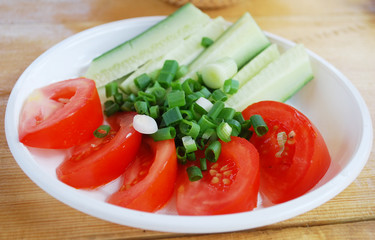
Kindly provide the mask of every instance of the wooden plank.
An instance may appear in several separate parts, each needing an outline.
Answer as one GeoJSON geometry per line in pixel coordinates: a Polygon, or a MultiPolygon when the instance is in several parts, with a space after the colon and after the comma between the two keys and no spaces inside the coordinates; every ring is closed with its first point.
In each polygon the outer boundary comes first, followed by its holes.
{"type": "MultiPolygon", "coordinates": [[[[299,1],[256,0],[243,1],[239,4],[229,8],[207,11],[212,17],[221,15],[232,21],[248,9],[263,29],[303,44],[332,63],[348,77],[364,97],[375,120],[375,100],[372,95],[375,90],[373,80],[375,73],[375,19],[373,2],[364,0],[352,1],[333,0],[328,2],[303,0],[299,1]]],[[[11,90],[20,75],[32,61],[49,48],[65,38],[85,29],[107,22],[136,16],[165,15],[174,11],[175,7],[158,0],[144,0],[142,4],[136,4],[131,0],[116,1],[110,0],[104,2],[100,0],[64,1],[0,1],[0,112],[4,117],[6,104],[11,90]]],[[[184,235],[146,231],[110,223],[84,214],[61,203],[44,192],[32,182],[27,177],[17,165],[7,147],[5,136],[1,135],[0,140],[0,239],[70,239],[81,238],[112,239],[116,238],[129,239],[146,239],[171,237],[189,239],[184,235]]],[[[314,239],[344,239],[350,236],[354,239],[370,239],[375,237],[374,229],[375,213],[375,166],[374,147],[367,165],[358,178],[343,192],[327,203],[305,214],[286,221],[258,229],[226,234],[203,235],[197,239],[241,239],[255,237],[262,239],[280,238],[291,239],[297,238],[314,239]]],[[[4,119],[1,117],[0,124],[4,127],[4,119]]]]}
{"type": "Polygon", "coordinates": [[[191,239],[198,240],[202,239],[209,240],[246,239],[268,240],[277,239],[293,239],[324,240],[347,239],[354,239],[369,240],[374,238],[375,232],[375,221],[365,221],[361,222],[327,225],[311,226],[305,226],[277,229],[277,228],[266,230],[255,230],[232,233],[188,236],[167,239],[174,240],[182,239],[187,240],[191,239]]]}

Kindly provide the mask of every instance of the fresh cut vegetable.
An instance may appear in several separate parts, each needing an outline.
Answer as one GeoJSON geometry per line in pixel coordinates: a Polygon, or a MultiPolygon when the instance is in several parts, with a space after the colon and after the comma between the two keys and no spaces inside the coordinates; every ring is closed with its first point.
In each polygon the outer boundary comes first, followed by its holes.
{"type": "Polygon", "coordinates": [[[175,12],[166,18],[139,35],[108,51],[94,59],[91,63],[85,75],[88,78],[95,80],[98,88],[112,81],[123,77],[129,74],[148,61],[164,54],[168,51],[178,46],[182,40],[203,27],[211,21],[211,18],[193,5],[189,3],[180,8],[175,12]]]}
{"type": "Polygon", "coordinates": [[[125,170],[129,163],[133,161],[138,151],[141,141],[142,135],[133,129],[132,124],[135,113],[129,112],[118,114],[106,120],[110,122],[111,130],[108,135],[102,138],[94,137],[92,132],[93,138],[83,144],[74,146],[70,154],[60,166],[56,170],[57,176],[59,180],[75,188],[95,188],[105,184],[119,177],[125,170]]]}
{"type": "Polygon", "coordinates": [[[313,79],[313,72],[311,66],[309,57],[303,45],[299,44],[283,53],[279,58],[272,62],[255,76],[249,80],[240,88],[238,92],[231,96],[226,103],[226,105],[233,108],[238,111],[242,111],[248,106],[253,103],[264,100],[272,100],[284,102],[292,96],[306,84],[313,79]]]}
{"type": "Polygon", "coordinates": [[[222,17],[218,17],[209,22],[206,26],[198,30],[187,38],[180,41],[179,45],[169,51],[163,55],[159,57],[152,59],[139,68],[126,78],[120,86],[122,90],[129,93],[131,92],[135,93],[140,90],[134,80],[136,78],[144,73],[150,74],[151,73],[160,70],[166,60],[176,60],[180,66],[186,66],[192,62],[197,56],[205,50],[205,46],[201,45],[202,39],[209,39],[214,42],[224,31],[227,27],[227,23],[222,17]]]}
{"type": "Polygon", "coordinates": [[[177,165],[174,139],[156,142],[148,137],[144,137],[139,150],[134,161],[127,168],[123,175],[124,178],[122,186],[119,190],[111,195],[107,200],[107,202],[124,207],[142,211],[153,212],[163,207],[169,200],[174,190],[177,171],[177,165]]]}
{"type": "Polygon", "coordinates": [[[281,203],[299,197],[315,186],[325,174],[330,166],[331,160],[327,147],[322,136],[318,130],[305,115],[296,109],[284,103],[273,101],[261,101],[247,107],[243,112],[244,119],[256,114],[261,115],[270,130],[263,136],[254,135],[250,140],[258,150],[260,157],[260,190],[261,194],[273,203],[281,203]]]}
{"type": "Polygon", "coordinates": [[[252,144],[243,138],[233,137],[229,143],[223,142],[220,156],[217,162],[207,162],[207,170],[202,171],[203,177],[200,181],[191,181],[185,171],[193,166],[199,165],[199,161],[192,162],[181,167],[177,182],[176,205],[177,210],[180,215],[210,215],[225,214],[249,211],[257,206],[257,200],[259,184],[259,157],[258,152],[252,144]]]}
{"type": "Polygon", "coordinates": [[[220,60],[225,57],[229,57],[235,61],[238,69],[239,69],[251,59],[267,47],[271,43],[256,23],[249,13],[246,13],[234,23],[211,45],[189,65],[189,71],[180,81],[190,78],[197,79],[197,72],[200,73],[202,67],[214,61],[220,60]]]}
{"type": "Polygon", "coordinates": [[[68,148],[82,143],[90,139],[94,130],[103,122],[103,117],[101,105],[94,81],[83,78],[78,78],[57,82],[33,91],[24,103],[19,122],[19,138],[22,143],[31,147],[58,149],[68,148]]]}
{"type": "Polygon", "coordinates": [[[27,146],[46,148],[68,148],[66,157],[56,170],[57,179],[75,188],[88,190],[97,188],[118,178],[122,185],[108,195],[107,202],[119,206],[142,211],[153,212],[160,210],[174,197],[176,210],[181,215],[206,215],[229,214],[253,210],[257,205],[259,192],[266,199],[275,204],[291,200],[300,196],[313,188],[325,174],[331,161],[327,147],[317,128],[298,110],[283,103],[314,77],[308,53],[300,44],[280,53],[277,44],[272,44],[250,15],[246,13],[230,26],[222,17],[212,19],[191,4],[187,4],[168,17],[132,39],[106,52],[92,61],[86,75],[94,80],[82,78],[60,82],[35,91],[26,101],[20,119],[20,141],[27,146]],[[95,86],[101,93],[101,104],[95,86]]]}

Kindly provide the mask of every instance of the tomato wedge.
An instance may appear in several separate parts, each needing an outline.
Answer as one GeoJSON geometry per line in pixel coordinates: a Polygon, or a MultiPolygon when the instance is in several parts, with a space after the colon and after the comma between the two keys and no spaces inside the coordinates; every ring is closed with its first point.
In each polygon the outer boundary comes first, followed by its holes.
{"type": "Polygon", "coordinates": [[[122,175],[128,165],[135,157],[141,142],[142,135],[132,127],[133,118],[136,113],[129,112],[123,113],[110,117],[109,121],[113,130],[104,138],[94,138],[84,144],[76,146],[72,149],[72,154],[58,167],[56,171],[58,179],[71,186],[77,188],[95,188],[111,181],[122,175]]]}
{"type": "Polygon", "coordinates": [[[230,142],[221,142],[222,146],[221,155],[216,163],[207,162],[207,171],[202,171],[203,177],[200,181],[191,182],[186,173],[187,166],[183,166],[180,171],[177,188],[176,206],[177,210],[180,215],[209,215],[226,214],[247,211],[251,210],[257,206],[257,200],[259,185],[259,156],[255,147],[245,139],[237,137],[232,137],[230,142]]]}
{"type": "Polygon", "coordinates": [[[108,198],[107,202],[124,207],[142,211],[153,212],[164,206],[168,201],[173,193],[177,171],[177,165],[175,145],[173,139],[164,141],[154,142],[153,138],[144,137],[140,148],[135,159],[126,170],[124,174],[124,179],[122,187],[108,198]]]}
{"type": "Polygon", "coordinates": [[[316,127],[312,124],[308,118],[295,108],[283,103],[271,101],[263,101],[251,105],[242,112],[245,119],[255,114],[261,115],[268,126],[269,130],[267,134],[261,137],[254,135],[250,140],[258,150],[260,155],[260,167],[261,173],[260,190],[261,194],[267,198],[273,203],[281,203],[298,197],[305,193],[315,186],[328,170],[331,160],[326,144],[322,136],[316,127]],[[285,137],[285,144],[279,144],[277,135],[285,137]]]}
{"type": "Polygon", "coordinates": [[[93,132],[103,121],[103,115],[100,100],[93,80],[82,78],[77,78],[54,83],[39,89],[33,91],[31,95],[26,100],[20,115],[19,134],[19,141],[28,146],[42,148],[62,149],[71,147],[84,142],[91,138],[93,132]]]}

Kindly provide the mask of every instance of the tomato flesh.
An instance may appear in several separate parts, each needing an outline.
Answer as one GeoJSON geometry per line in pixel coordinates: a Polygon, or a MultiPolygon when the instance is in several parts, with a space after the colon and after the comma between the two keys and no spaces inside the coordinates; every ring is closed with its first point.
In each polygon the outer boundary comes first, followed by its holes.
{"type": "Polygon", "coordinates": [[[31,147],[58,149],[69,148],[73,146],[84,142],[91,138],[93,132],[103,121],[103,117],[101,105],[94,81],[83,78],[77,78],[58,82],[36,90],[27,98],[20,115],[19,134],[20,142],[31,147]]]}
{"type": "Polygon", "coordinates": [[[191,182],[186,173],[186,169],[189,165],[181,167],[178,180],[176,202],[176,206],[177,210],[180,215],[209,215],[226,214],[247,211],[251,210],[257,206],[257,198],[259,186],[259,156],[257,151],[253,145],[245,139],[233,136],[230,142],[221,142],[222,146],[221,155],[216,163],[207,162],[208,171],[202,171],[204,177],[200,180],[195,182],[191,182]]]}
{"type": "Polygon", "coordinates": [[[175,145],[173,139],[164,141],[154,142],[150,137],[144,137],[140,148],[135,159],[126,170],[124,174],[124,180],[121,188],[107,199],[109,203],[124,207],[142,211],[151,212],[158,210],[166,204],[171,197],[174,189],[177,172],[177,165],[175,145]]]}
{"type": "Polygon", "coordinates": [[[135,113],[130,112],[115,115],[108,120],[118,124],[118,127],[115,123],[111,125],[113,130],[104,138],[93,138],[89,141],[81,145],[75,146],[72,150],[72,154],[58,167],[56,171],[58,179],[71,186],[77,188],[95,188],[111,181],[120,176],[125,170],[128,165],[135,157],[141,142],[142,135],[132,127],[132,123],[135,113]]]}
{"type": "Polygon", "coordinates": [[[281,203],[293,199],[302,195],[316,185],[328,170],[331,160],[327,147],[322,136],[318,130],[307,117],[293,107],[283,103],[271,101],[263,101],[251,105],[242,112],[245,119],[249,119],[252,115],[257,114],[261,115],[266,123],[269,129],[268,133],[261,137],[254,135],[250,140],[259,151],[260,159],[260,170],[261,174],[260,183],[260,190],[261,194],[273,203],[281,203]],[[283,144],[278,141],[278,135],[285,137],[285,143],[283,144]]]}

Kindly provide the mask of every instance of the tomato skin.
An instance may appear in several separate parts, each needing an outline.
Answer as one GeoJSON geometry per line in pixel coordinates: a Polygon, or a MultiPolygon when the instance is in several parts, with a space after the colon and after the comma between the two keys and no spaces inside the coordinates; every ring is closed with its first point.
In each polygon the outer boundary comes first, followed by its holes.
{"type": "Polygon", "coordinates": [[[135,161],[130,164],[124,174],[124,181],[122,187],[108,198],[107,202],[120,206],[141,211],[152,212],[156,211],[163,207],[170,199],[174,189],[177,172],[177,163],[175,145],[173,139],[164,141],[154,142],[150,137],[144,137],[135,161]],[[142,165],[148,165],[151,167],[142,168],[142,165]]]}
{"type": "Polygon", "coordinates": [[[91,138],[93,132],[103,121],[103,115],[100,101],[94,80],[81,78],[71,79],[51,84],[47,86],[36,90],[29,96],[24,105],[20,116],[19,133],[19,139],[24,145],[32,147],[58,149],[68,148],[86,141],[91,138]]]}
{"type": "Polygon", "coordinates": [[[211,215],[226,214],[249,211],[257,206],[257,199],[259,187],[259,156],[257,151],[253,145],[245,139],[237,137],[232,137],[230,143],[221,142],[222,146],[221,155],[216,163],[207,162],[208,167],[208,171],[202,171],[203,177],[200,181],[190,182],[186,173],[186,169],[189,165],[181,167],[178,177],[176,195],[176,206],[177,210],[180,215],[211,215]],[[221,174],[218,183],[214,183],[214,178],[221,174]],[[227,185],[224,182],[225,177],[231,182],[227,185]],[[229,170],[230,174],[225,173],[229,170]]]}
{"type": "Polygon", "coordinates": [[[58,167],[56,171],[58,179],[71,186],[77,188],[95,188],[111,181],[117,178],[123,173],[130,162],[134,159],[140,145],[142,135],[133,128],[132,123],[135,113],[130,112],[128,113],[123,113],[110,117],[118,120],[114,122],[119,122],[119,126],[113,126],[114,129],[119,129],[108,139],[98,139],[94,138],[81,146],[76,146],[72,151],[72,155],[68,158],[58,167]],[[99,146],[92,150],[90,146],[99,141],[99,146]],[[100,144],[100,141],[105,141],[104,143],[100,144]]]}
{"type": "Polygon", "coordinates": [[[331,160],[328,149],[322,136],[318,130],[311,122],[308,118],[296,109],[286,104],[272,101],[263,101],[251,105],[242,112],[245,119],[255,114],[261,115],[269,127],[269,132],[265,135],[261,137],[254,135],[250,140],[258,149],[260,156],[260,170],[261,174],[260,185],[260,190],[261,194],[273,203],[280,203],[288,201],[303,195],[317,184],[327,171],[330,165],[331,160]],[[280,151],[280,147],[277,141],[277,134],[281,132],[289,133],[294,131],[293,138],[285,144],[285,149],[282,153],[281,157],[276,154],[280,151]]]}

